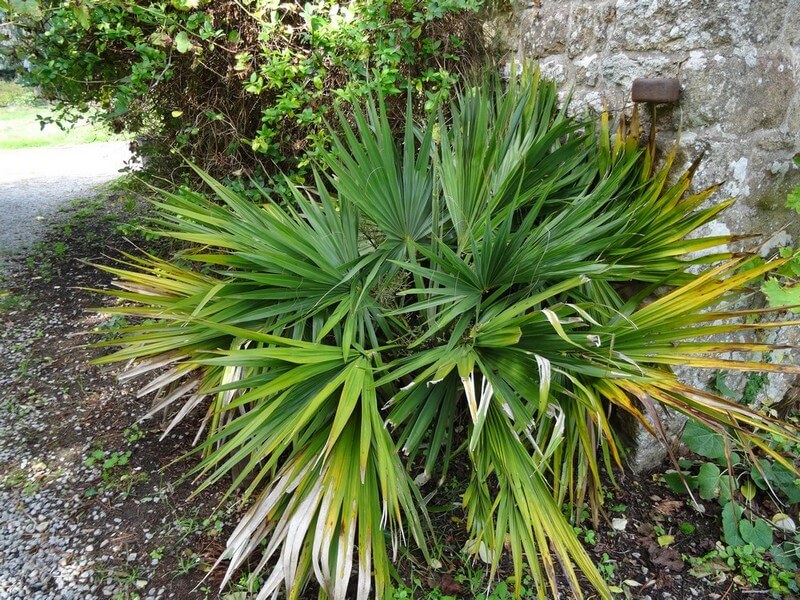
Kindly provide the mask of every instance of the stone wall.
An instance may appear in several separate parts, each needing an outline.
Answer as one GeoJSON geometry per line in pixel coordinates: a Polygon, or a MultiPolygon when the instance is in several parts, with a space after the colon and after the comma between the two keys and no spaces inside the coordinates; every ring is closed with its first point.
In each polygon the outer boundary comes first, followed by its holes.
{"type": "Polygon", "coordinates": [[[719,231],[779,233],[765,251],[779,244],[800,240],[800,217],[782,207],[789,188],[800,183],[800,171],[792,161],[800,151],[800,0],[536,0],[525,5],[517,4],[514,16],[507,21],[504,36],[510,53],[540,60],[543,72],[561,83],[565,94],[572,88],[575,107],[601,108],[604,99],[612,111],[630,109],[630,85],[636,77],[679,77],[683,94],[677,106],[659,105],[657,115],[660,145],[669,146],[681,129],[681,143],[686,161],[705,151],[705,159],[696,179],[697,185],[725,182],[717,199],[735,196],[743,200],[716,225],[719,231]]]}
{"type": "MultiPolygon", "coordinates": [[[[694,181],[697,187],[723,183],[712,202],[735,196],[739,201],[704,233],[763,233],[767,242],[761,250],[764,255],[773,253],[778,245],[800,245],[800,216],[784,207],[787,192],[800,182],[800,170],[792,160],[800,153],[800,0],[535,0],[517,6],[501,28],[510,56],[538,60],[544,73],[561,84],[563,97],[572,92],[574,111],[602,108],[604,100],[612,113],[631,109],[630,93],[632,81],[640,77],[679,77],[683,93],[677,106],[658,105],[656,115],[659,146],[672,147],[680,131],[681,158],[686,165],[703,152],[705,157],[694,181]]],[[[641,431],[638,436],[639,452],[633,467],[641,470],[657,466],[665,453],[641,431]]],[[[795,377],[771,375],[762,400],[777,401],[795,384],[795,377]]],[[[784,328],[772,332],[768,340],[800,344],[799,328],[784,328]]],[[[709,385],[711,374],[684,374],[695,385],[709,385]]],[[[665,414],[670,433],[677,435],[683,421],[665,414]]],[[[732,388],[744,388],[744,376],[728,380],[732,388]]],[[[649,114],[649,106],[641,106],[643,117],[649,114]]]]}

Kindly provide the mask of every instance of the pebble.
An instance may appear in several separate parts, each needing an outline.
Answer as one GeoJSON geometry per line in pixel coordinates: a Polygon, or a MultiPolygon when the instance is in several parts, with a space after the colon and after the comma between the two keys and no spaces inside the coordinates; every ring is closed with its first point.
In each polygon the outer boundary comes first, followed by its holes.
{"type": "MultiPolygon", "coordinates": [[[[78,306],[74,317],[62,311],[51,312],[59,303],[53,303],[21,318],[0,316],[0,388],[5,392],[0,401],[0,480],[5,485],[0,485],[0,600],[101,600],[114,597],[144,597],[148,586],[155,584],[156,572],[147,553],[159,543],[130,547],[131,517],[119,518],[126,503],[107,506],[117,496],[109,491],[90,500],[83,493],[100,479],[98,467],[86,467],[85,460],[111,426],[94,417],[94,399],[85,403],[85,396],[74,393],[73,383],[95,385],[91,371],[71,349],[58,342],[47,348],[53,359],[34,353],[42,347],[35,340],[65,339],[88,331],[75,324],[86,320],[78,306]],[[111,575],[118,566],[132,572],[135,565],[137,575],[123,584],[111,575]]],[[[153,531],[142,529],[141,534],[149,541],[164,531],[154,524],[153,531]]],[[[167,598],[164,586],[156,592],[147,591],[147,597],[156,600],[167,598]]],[[[154,486],[154,503],[159,503],[163,492],[158,484],[154,486]]],[[[134,389],[117,388],[122,396],[133,398],[134,389]]],[[[0,264],[0,279],[5,287],[10,282],[0,264]]],[[[67,291],[62,306],[69,306],[67,291]]],[[[76,347],[86,339],[75,339],[76,347]]]]}
{"type": "MultiPolygon", "coordinates": [[[[38,407],[57,402],[56,397],[46,397],[46,392],[40,392],[28,410],[29,399],[17,400],[16,410],[9,410],[8,405],[0,406],[0,472],[17,474],[19,485],[0,486],[0,600],[98,600],[99,596],[88,587],[94,572],[92,559],[73,549],[85,547],[84,539],[93,530],[74,522],[72,516],[82,510],[84,499],[70,491],[83,488],[89,476],[81,460],[64,460],[56,448],[51,454],[46,449],[53,446],[50,432],[52,428],[47,413],[38,407]]],[[[35,339],[37,330],[44,330],[49,325],[40,318],[0,330],[0,385],[12,398],[15,390],[20,389],[21,381],[14,372],[14,368],[27,356],[29,341],[35,339]]],[[[25,385],[32,386],[37,377],[36,365],[32,363],[25,375],[25,385]]],[[[63,418],[77,421],[78,415],[74,413],[63,418]]]]}

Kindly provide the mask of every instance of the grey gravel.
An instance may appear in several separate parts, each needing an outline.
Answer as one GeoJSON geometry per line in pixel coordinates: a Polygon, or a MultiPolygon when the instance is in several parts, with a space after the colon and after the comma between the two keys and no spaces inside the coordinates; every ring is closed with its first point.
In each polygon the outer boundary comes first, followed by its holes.
{"type": "Polygon", "coordinates": [[[94,186],[116,179],[131,157],[127,142],[105,142],[72,146],[36,148],[13,150],[0,150],[0,265],[3,258],[27,248],[41,231],[42,219],[70,200],[90,194],[94,186]]]}
{"type": "MultiPolygon", "coordinates": [[[[45,449],[48,437],[44,413],[36,408],[58,400],[54,397],[32,395],[30,404],[0,401],[0,471],[3,483],[0,487],[0,598],[19,599],[96,599],[89,586],[94,566],[79,549],[82,544],[79,530],[72,521],[73,515],[82,508],[83,500],[69,491],[89,476],[84,467],[67,453],[52,453],[45,449]]],[[[24,349],[19,343],[35,335],[42,323],[35,319],[27,330],[16,328],[11,340],[5,331],[0,338],[0,353],[9,364],[18,364],[24,349]]],[[[0,373],[0,389],[8,390],[24,384],[26,378],[17,370],[15,376],[4,369],[0,373]]],[[[77,421],[76,415],[64,415],[64,419],[77,421]]]]}
{"type": "MultiPolygon", "coordinates": [[[[87,447],[49,449],[48,428],[45,412],[39,409],[55,402],[69,402],[69,398],[55,393],[38,394],[32,387],[27,398],[23,395],[36,377],[37,364],[28,367],[28,347],[56,317],[41,312],[26,327],[0,328],[0,433],[0,594],[0,599],[29,600],[65,599],[88,600],[101,597],[96,586],[90,586],[97,567],[82,549],[86,535],[75,522],[74,517],[80,511],[97,511],[86,507],[84,499],[71,492],[92,476],[77,457],[84,455],[91,438],[87,435],[87,447]]],[[[30,246],[41,232],[41,219],[72,199],[89,194],[94,186],[116,178],[129,156],[125,141],[81,146],[0,151],[0,273],[3,268],[2,258],[30,246]]],[[[71,411],[62,418],[80,432],[79,415],[71,411]]],[[[103,587],[102,596],[112,595],[116,590],[114,584],[103,587]]]]}

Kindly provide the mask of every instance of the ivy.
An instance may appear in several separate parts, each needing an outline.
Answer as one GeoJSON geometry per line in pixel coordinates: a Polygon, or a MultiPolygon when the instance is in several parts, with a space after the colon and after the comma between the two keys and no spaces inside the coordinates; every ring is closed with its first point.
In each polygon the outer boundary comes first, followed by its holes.
{"type": "Polygon", "coordinates": [[[721,434],[713,431],[707,427],[689,419],[686,425],[683,435],[683,443],[693,452],[709,459],[724,459],[726,453],[724,440],[721,434]]]}
{"type": "MultiPolygon", "coordinates": [[[[720,508],[721,536],[714,551],[701,558],[692,560],[694,574],[700,576],[734,571],[734,583],[760,585],[765,578],[774,595],[788,595],[799,590],[793,574],[800,565],[800,534],[790,514],[769,510],[776,500],[781,506],[788,506],[787,513],[794,513],[800,501],[800,480],[795,472],[779,462],[764,458],[748,462],[754,458],[726,452],[725,433],[718,432],[690,420],[685,427],[681,441],[695,456],[678,460],[679,471],[668,471],[663,480],[677,494],[692,494],[695,500],[717,503],[720,508]],[[764,502],[768,496],[772,502],[764,502]]],[[[766,382],[765,374],[751,373],[739,397],[726,383],[726,372],[718,371],[715,377],[715,386],[718,392],[730,398],[750,405],[766,382]]],[[[795,440],[774,436],[770,444],[774,450],[796,459],[800,447],[795,440]]]]}

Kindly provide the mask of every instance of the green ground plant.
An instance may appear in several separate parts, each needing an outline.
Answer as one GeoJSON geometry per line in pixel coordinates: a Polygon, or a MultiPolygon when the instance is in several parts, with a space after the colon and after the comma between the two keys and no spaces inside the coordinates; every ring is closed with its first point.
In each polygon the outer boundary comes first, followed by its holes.
{"type": "Polygon", "coordinates": [[[726,573],[732,573],[734,582],[743,587],[750,586],[759,586],[766,582],[773,597],[794,596],[800,591],[796,578],[797,568],[796,562],[779,565],[765,548],[753,544],[729,545],[718,542],[715,550],[700,558],[692,559],[692,574],[701,577],[726,573]]]}
{"type": "Polygon", "coordinates": [[[154,227],[163,235],[188,244],[175,261],[129,254],[117,265],[103,268],[118,278],[120,306],[102,311],[139,320],[98,345],[118,347],[98,363],[135,361],[123,377],[152,376],[140,393],[156,393],[151,413],[173,411],[167,432],[193,412],[205,409],[196,465],[186,472],[204,489],[232,476],[229,493],[250,505],[226,544],[224,587],[252,553],[260,558],[252,575],[267,574],[259,598],[298,597],[313,579],[327,598],[393,598],[392,558],[402,546],[426,562],[431,535],[426,501],[456,476],[469,540],[465,552],[486,562],[490,583],[508,554],[512,587],[521,594],[527,572],[537,597],[562,594],[565,583],[578,598],[587,585],[608,599],[611,561],[599,572],[569,522],[585,510],[596,520],[605,497],[603,477],[622,465],[618,412],[665,439],[655,405],[668,406],[714,432],[727,445],[781,461],[772,439],[798,440],[786,424],[721,396],[680,382],[671,367],[796,373],[796,365],[731,360],[717,355],[733,352],[770,352],[769,344],[717,341],[733,331],[774,328],[778,323],[746,321],[752,311],[723,308],[766,273],[785,264],[787,259],[755,264],[746,256],[696,253],[731,241],[727,236],[687,239],[687,235],[716,217],[731,201],[703,208],[714,189],[689,193],[695,166],[669,185],[674,152],[656,169],[654,142],[641,149],[637,116],[612,128],[605,113],[597,122],[569,117],[553,85],[528,70],[504,83],[494,76],[465,87],[446,112],[416,123],[410,100],[402,133],[396,137],[381,97],[342,117],[310,189],[290,186],[292,202],[281,205],[265,194],[257,205],[198,170],[216,198],[193,192],[164,193],[154,227]]]}
{"type": "Polygon", "coordinates": [[[30,305],[30,300],[22,295],[13,293],[9,291],[0,288],[0,313],[5,312],[3,311],[9,312],[21,310],[26,310],[30,305]]]}
{"type": "Polygon", "coordinates": [[[130,462],[134,450],[122,450],[108,451],[98,445],[84,460],[85,466],[99,469],[100,481],[85,491],[85,497],[90,498],[107,494],[119,494],[126,498],[130,494],[133,487],[149,479],[148,474],[133,468],[130,462]]]}
{"type": "MultiPolygon", "coordinates": [[[[757,585],[766,581],[775,595],[788,595],[800,591],[793,575],[800,564],[800,536],[794,520],[787,513],[795,514],[800,503],[800,483],[794,462],[800,454],[800,448],[795,440],[774,434],[765,440],[783,461],[757,455],[745,447],[734,452],[723,435],[690,420],[683,431],[682,442],[696,457],[678,460],[679,470],[667,472],[663,477],[675,493],[689,494],[697,501],[717,502],[721,508],[721,538],[716,549],[704,557],[692,559],[694,574],[701,575],[733,572],[734,581],[741,585],[757,585]],[[769,514],[764,512],[763,506],[778,507],[769,514]],[[767,504],[753,502],[764,498],[772,500],[767,504]]],[[[739,401],[748,406],[755,404],[757,392],[767,382],[762,373],[750,373],[739,401]]],[[[725,382],[724,371],[716,376],[718,389],[729,398],[734,395],[725,382]]],[[[788,424],[797,431],[796,417],[788,417],[788,424]]]]}
{"type": "MultiPolygon", "coordinates": [[[[777,271],[761,286],[761,290],[765,295],[772,306],[791,306],[794,313],[800,312],[800,256],[796,250],[787,247],[781,249],[781,255],[790,259],[784,267],[777,271]]],[[[800,187],[796,187],[787,195],[786,207],[791,209],[800,214],[800,187]]],[[[800,156],[794,160],[800,167],[800,156]]]]}

